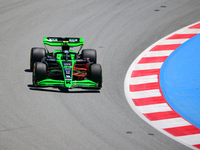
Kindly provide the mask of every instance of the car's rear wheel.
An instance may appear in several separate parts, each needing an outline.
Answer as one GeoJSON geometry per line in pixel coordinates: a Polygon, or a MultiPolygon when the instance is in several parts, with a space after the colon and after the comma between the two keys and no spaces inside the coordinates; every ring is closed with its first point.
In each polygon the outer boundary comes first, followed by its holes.
{"type": "Polygon", "coordinates": [[[47,68],[46,64],[45,64],[41,62],[36,62],[34,63],[33,74],[33,80],[32,78],[33,82],[33,84],[34,86],[37,82],[42,80],[46,78],[47,68]]]}
{"type": "Polygon", "coordinates": [[[89,71],[89,76],[90,80],[91,80],[98,83],[98,87],[101,88],[102,86],[102,68],[100,64],[92,64],[91,66],[90,64],[89,71]]]}
{"type": "Polygon", "coordinates": [[[30,70],[33,71],[33,66],[35,62],[40,62],[42,58],[46,56],[46,52],[45,48],[43,48],[35,47],[31,49],[30,56],[30,70]]]}
{"type": "Polygon", "coordinates": [[[93,62],[95,65],[97,62],[97,53],[95,49],[83,49],[82,52],[82,58],[84,59],[89,58],[90,62],[93,62]]]}

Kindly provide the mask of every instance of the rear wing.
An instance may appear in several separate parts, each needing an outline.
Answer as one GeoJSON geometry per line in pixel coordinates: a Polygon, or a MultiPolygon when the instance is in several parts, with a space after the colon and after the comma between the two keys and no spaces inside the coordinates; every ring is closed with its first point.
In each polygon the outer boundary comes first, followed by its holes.
{"type": "Polygon", "coordinates": [[[81,50],[84,44],[84,40],[83,38],[65,37],[64,38],[60,37],[44,37],[43,40],[44,45],[55,46],[59,46],[68,45],[70,47],[75,47],[80,46],[79,52],[81,50]]]}
{"type": "Polygon", "coordinates": [[[64,37],[66,38],[58,37],[44,37],[43,39],[43,43],[50,46],[64,46],[62,45],[66,44],[71,47],[83,46],[84,44],[84,39],[82,38],[74,38],[64,37]]]}

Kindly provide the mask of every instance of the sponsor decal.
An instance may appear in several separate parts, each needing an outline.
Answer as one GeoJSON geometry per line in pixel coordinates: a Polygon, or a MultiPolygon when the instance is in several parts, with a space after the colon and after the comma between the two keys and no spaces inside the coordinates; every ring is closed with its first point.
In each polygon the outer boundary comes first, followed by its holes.
{"type": "Polygon", "coordinates": [[[65,80],[71,80],[71,74],[72,68],[64,68],[65,76],[65,80]]]}
{"type": "Polygon", "coordinates": [[[65,61],[64,63],[63,61],[63,66],[72,66],[72,62],[70,61],[65,61]]]}
{"type": "Polygon", "coordinates": [[[77,42],[80,41],[76,38],[69,38],[69,42],[77,42]]]}
{"type": "Polygon", "coordinates": [[[47,40],[50,42],[55,42],[59,40],[56,38],[48,38],[47,40]]]}

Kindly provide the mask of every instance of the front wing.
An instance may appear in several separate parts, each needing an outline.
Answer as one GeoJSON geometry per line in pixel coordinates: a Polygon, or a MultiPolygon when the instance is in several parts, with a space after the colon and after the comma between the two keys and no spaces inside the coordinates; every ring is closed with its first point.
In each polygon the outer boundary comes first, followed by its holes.
{"type": "Polygon", "coordinates": [[[86,80],[82,80],[72,81],[69,83],[67,83],[62,80],[61,80],[45,79],[43,80],[42,80],[35,84],[35,86],[41,86],[50,87],[48,86],[53,87],[59,87],[74,88],[98,88],[98,83],[92,81],[87,79],[86,80]]]}

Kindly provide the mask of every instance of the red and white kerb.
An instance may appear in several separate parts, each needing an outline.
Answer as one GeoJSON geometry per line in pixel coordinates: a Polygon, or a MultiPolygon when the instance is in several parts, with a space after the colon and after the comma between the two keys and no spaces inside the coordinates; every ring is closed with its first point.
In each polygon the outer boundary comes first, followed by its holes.
{"type": "Polygon", "coordinates": [[[161,90],[159,80],[160,69],[162,65],[168,56],[182,44],[191,38],[200,33],[200,22],[198,22],[175,32],[160,40],[147,49],[140,55],[136,59],[132,64],[129,69],[126,76],[125,81],[125,92],[127,100],[132,108],[137,114],[151,125],[163,133],[193,149],[200,149],[200,130],[196,127],[183,118],[170,107],[164,97],[161,90]]]}

